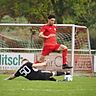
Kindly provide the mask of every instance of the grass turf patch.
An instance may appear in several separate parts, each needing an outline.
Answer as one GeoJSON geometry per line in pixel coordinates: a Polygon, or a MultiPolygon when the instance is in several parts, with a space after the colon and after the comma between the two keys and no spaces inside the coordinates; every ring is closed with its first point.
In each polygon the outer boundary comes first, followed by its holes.
{"type": "MultiPolygon", "coordinates": [[[[63,82],[47,81],[43,81],[37,80],[38,81],[33,80],[35,81],[30,81],[24,78],[20,77],[13,80],[4,80],[8,75],[3,74],[5,75],[0,74],[0,95],[3,96],[95,96],[96,94],[96,77],[74,77],[72,82],[63,81],[63,82]]],[[[56,77],[57,79],[62,80],[63,80],[63,79],[62,75],[61,77],[56,77]]]]}

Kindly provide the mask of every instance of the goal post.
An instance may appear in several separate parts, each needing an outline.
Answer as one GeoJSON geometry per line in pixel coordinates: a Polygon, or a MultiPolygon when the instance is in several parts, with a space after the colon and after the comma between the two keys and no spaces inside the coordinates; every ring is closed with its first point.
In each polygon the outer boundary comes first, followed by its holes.
{"type": "MultiPolygon", "coordinates": [[[[90,41],[88,28],[85,26],[81,26],[73,24],[56,24],[57,28],[57,39],[58,43],[66,45],[68,48],[68,57],[67,59],[68,63],[72,65],[73,66],[72,73],[80,71],[88,72],[92,73],[93,69],[92,70],[93,66],[90,44],[90,41]]],[[[43,40],[42,39],[38,37],[40,27],[44,25],[44,24],[9,24],[1,23],[0,26],[0,52],[6,53],[10,53],[10,54],[15,52],[16,53],[21,53],[34,54],[34,61],[39,56],[42,49],[43,44],[43,40]]],[[[59,53],[53,53],[53,54],[48,56],[47,58],[50,59],[49,66],[46,70],[62,70],[61,67],[62,58],[61,53],[59,56],[59,53]]],[[[2,67],[2,64],[0,64],[0,67],[2,67]]],[[[6,64],[5,65],[6,67],[6,64]]]]}

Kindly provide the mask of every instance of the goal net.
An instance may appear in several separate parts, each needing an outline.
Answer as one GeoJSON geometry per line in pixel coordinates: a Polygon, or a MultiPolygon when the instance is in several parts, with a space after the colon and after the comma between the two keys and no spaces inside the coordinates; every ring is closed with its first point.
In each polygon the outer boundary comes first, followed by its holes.
{"type": "MultiPolygon", "coordinates": [[[[34,54],[34,60],[38,59],[39,56],[42,49],[43,43],[43,39],[39,38],[38,36],[40,27],[44,25],[42,24],[0,24],[0,61],[0,70],[2,66],[1,62],[2,63],[5,60],[6,62],[7,60],[7,56],[3,54],[6,53],[21,53],[34,54]],[[6,58],[4,60],[2,58],[6,58]]],[[[57,28],[57,39],[58,43],[66,45],[68,48],[68,56],[67,60],[69,65],[70,63],[73,67],[72,72],[85,72],[92,73],[93,69],[92,61],[92,57],[90,48],[90,44],[89,33],[87,27],[83,26],[80,26],[72,24],[56,24],[57,28]]],[[[47,70],[60,70],[62,69],[60,63],[61,65],[62,59],[61,53],[59,56],[59,53],[53,53],[46,58],[50,58],[49,67],[45,69],[47,70]]],[[[9,60],[10,62],[12,61],[10,60],[9,60]]],[[[6,64],[4,65],[9,65],[7,64],[6,64]]]]}

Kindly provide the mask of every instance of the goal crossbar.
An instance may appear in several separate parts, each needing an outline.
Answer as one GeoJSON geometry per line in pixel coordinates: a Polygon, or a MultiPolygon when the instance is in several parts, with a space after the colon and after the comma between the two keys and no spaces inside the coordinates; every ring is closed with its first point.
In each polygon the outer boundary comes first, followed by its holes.
{"type": "MultiPolygon", "coordinates": [[[[43,26],[45,24],[22,24],[10,23],[0,23],[0,26],[43,26]]],[[[54,24],[59,26],[63,26],[67,27],[65,26],[73,27],[71,26],[77,27],[81,28],[79,27],[84,28],[88,28],[86,26],[82,26],[73,24],[54,24]]]]}

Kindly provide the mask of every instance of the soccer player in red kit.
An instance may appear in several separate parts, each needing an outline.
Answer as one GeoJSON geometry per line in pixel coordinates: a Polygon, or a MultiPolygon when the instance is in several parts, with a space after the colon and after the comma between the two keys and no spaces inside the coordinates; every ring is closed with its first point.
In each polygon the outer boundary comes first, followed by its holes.
{"type": "Polygon", "coordinates": [[[55,51],[62,51],[62,57],[63,61],[62,68],[63,69],[69,68],[68,69],[72,68],[72,67],[68,65],[66,61],[67,57],[68,49],[65,45],[59,44],[57,43],[56,34],[56,26],[54,25],[55,21],[55,16],[53,15],[49,15],[48,18],[48,23],[46,24],[42,27],[41,27],[39,35],[41,37],[44,39],[44,45],[41,56],[38,62],[44,62],[44,60],[46,56],[46,55],[50,55],[48,54],[55,51]]]}

